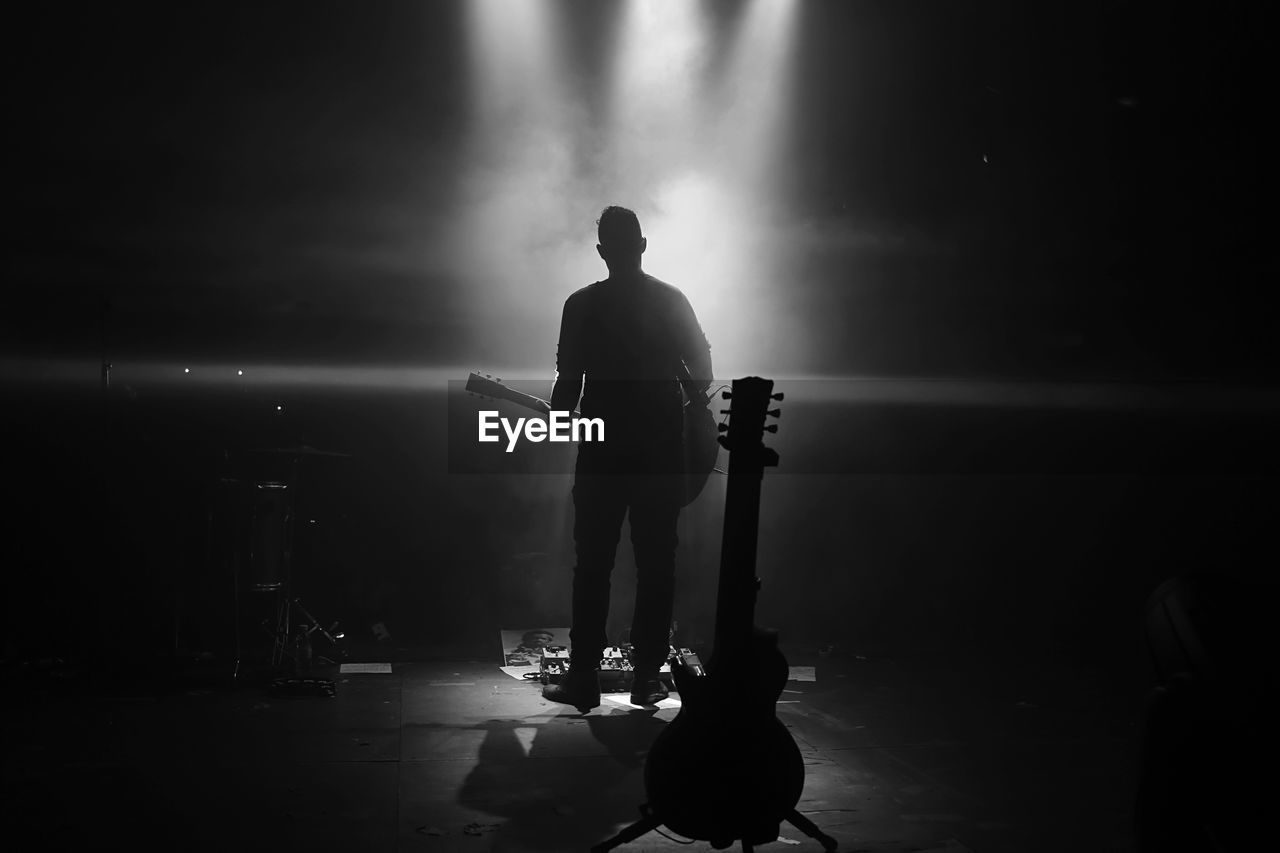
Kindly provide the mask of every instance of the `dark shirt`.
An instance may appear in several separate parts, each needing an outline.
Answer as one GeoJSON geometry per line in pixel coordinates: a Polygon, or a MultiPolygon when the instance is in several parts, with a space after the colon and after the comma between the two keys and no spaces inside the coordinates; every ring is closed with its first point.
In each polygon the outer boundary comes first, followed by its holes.
{"type": "Polygon", "coordinates": [[[557,357],[557,375],[550,406],[557,411],[574,411],[581,395],[581,416],[602,418],[605,423],[605,447],[635,447],[679,439],[682,421],[681,367],[687,367],[694,386],[702,392],[711,384],[712,372],[709,345],[688,300],[680,290],[641,271],[627,276],[612,276],[576,291],[565,301],[557,357]]]}

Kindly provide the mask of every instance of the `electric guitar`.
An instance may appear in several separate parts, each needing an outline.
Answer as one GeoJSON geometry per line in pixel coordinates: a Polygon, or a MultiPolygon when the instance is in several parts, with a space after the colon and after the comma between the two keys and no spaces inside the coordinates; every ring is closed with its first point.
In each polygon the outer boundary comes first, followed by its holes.
{"type": "MultiPolygon", "coordinates": [[[[687,506],[699,496],[716,464],[720,446],[718,439],[718,426],[709,408],[707,397],[694,387],[686,369],[680,379],[688,398],[684,406],[683,441],[683,471],[684,485],[682,506],[687,506]]],[[[550,412],[550,403],[538,397],[512,389],[490,376],[471,372],[465,387],[466,391],[485,397],[504,400],[543,414],[550,412]]]]}
{"type": "Polygon", "coordinates": [[[780,650],[776,634],[753,626],[759,579],[755,576],[761,482],[764,468],[778,464],[777,453],[762,443],[767,417],[779,415],[779,409],[769,410],[773,382],[752,376],[732,383],[730,419],[720,443],[730,452],[713,653],[702,668],[675,656],[671,668],[682,706],[649,749],[643,774],[651,819],[686,837],[708,841],[718,849],[740,839],[744,847],[776,841],[781,820],[789,820],[826,844],[832,841],[795,810],[804,785],[804,763],[797,744],[776,714],[776,703],[789,677],[789,667],[780,650]]]}

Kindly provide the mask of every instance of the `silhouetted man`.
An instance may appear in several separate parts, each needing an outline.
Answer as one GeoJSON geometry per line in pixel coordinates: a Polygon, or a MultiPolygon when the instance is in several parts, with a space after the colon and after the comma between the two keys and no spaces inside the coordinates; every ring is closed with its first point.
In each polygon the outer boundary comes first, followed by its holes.
{"type": "Polygon", "coordinates": [[[709,346],[688,300],[679,290],[641,271],[641,257],[647,246],[635,212],[611,205],[598,219],[598,251],[608,268],[610,277],[576,291],[566,300],[563,312],[551,409],[572,412],[581,398],[581,416],[604,419],[604,441],[580,443],[573,490],[577,560],[573,580],[570,669],[563,683],[545,688],[544,697],[585,709],[599,706],[600,694],[597,672],[605,646],[612,570],[623,518],[629,514],[637,574],[637,592],[631,632],[635,670],[631,702],[652,705],[668,695],[658,673],[669,654],[669,627],[672,620],[677,519],[683,502],[682,459],[683,398],[679,376],[687,368],[696,398],[703,402],[712,377],[709,346]]]}

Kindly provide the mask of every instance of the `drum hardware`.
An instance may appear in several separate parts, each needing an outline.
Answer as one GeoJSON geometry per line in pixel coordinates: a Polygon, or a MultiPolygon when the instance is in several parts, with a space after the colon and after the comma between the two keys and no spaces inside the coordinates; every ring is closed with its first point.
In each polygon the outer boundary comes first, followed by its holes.
{"type": "Polygon", "coordinates": [[[327,643],[331,654],[338,658],[346,657],[346,651],[338,642],[345,638],[345,633],[339,630],[339,621],[334,621],[326,630],[305,607],[300,598],[292,598],[285,603],[284,611],[275,626],[263,625],[273,640],[272,665],[280,668],[288,657],[293,663],[293,668],[298,675],[307,675],[314,661],[329,665],[337,665],[340,661],[326,654],[316,654],[316,634],[327,643]],[[296,608],[304,618],[293,622],[291,613],[296,608]]]}
{"type": "Polygon", "coordinates": [[[232,678],[239,679],[244,649],[241,640],[242,610],[241,592],[268,593],[276,597],[275,614],[260,621],[259,626],[270,639],[270,665],[273,670],[292,669],[295,676],[305,676],[315,661],[332,665],[347,654],[340,641],[345,637],[336,620],[326,629],[292,592],[294,573],[295,510],[299,505],[300,464],[303,457],[335,457],[350,458],[350,454],[299,446],[248,451],[253,454],[269,454],[289,457],[288,473],[284,478],[243,480],[223,477],[219,485],[239,489],[240,495],[239,509],[245,512],[245,529],[236,531],[232,548],[235,621],[235,661],[232,678]],[[316,637],[327,643],[326,654],[315,654],[316,637]]]}
{"type": "Polygon", "coordinates": [[[248,562],[253,576],[249,589],[256,592],[271,591],[283,588],[292,556],[291,549],[293,529],[293,493],[288,491],[289,483],[280,481],[262,481],[253,483],[248,562]],[[272,523],[277,515],[280,522],[272,523]]]}

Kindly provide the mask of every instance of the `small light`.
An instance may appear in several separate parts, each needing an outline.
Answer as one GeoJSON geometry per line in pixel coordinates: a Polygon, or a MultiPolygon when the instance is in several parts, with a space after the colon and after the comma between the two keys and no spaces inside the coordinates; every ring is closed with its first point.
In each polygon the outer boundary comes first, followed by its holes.
{"type": "Polygon", "coordinates": [[[335,639],[342,639],[345,637],[345,633],[340,632],[334,635],[335,639]]]}
{"type": "Polygon", "coordinates": [[[280,410],[281,412],[283,407],[281,405],[277,405],[277,409],[278,413],[280,410]]]}
{"type": "Polygon", "coordinates": [[[184,374],[188,374],[190,373],[190,369],[188,368],[184,368],[184,374]]]}
{"type": "Polygon", "coordinates": [[[238,370],[237,373],[238,376],[242,376],[243,374],[243,370],[238,370]]]}

